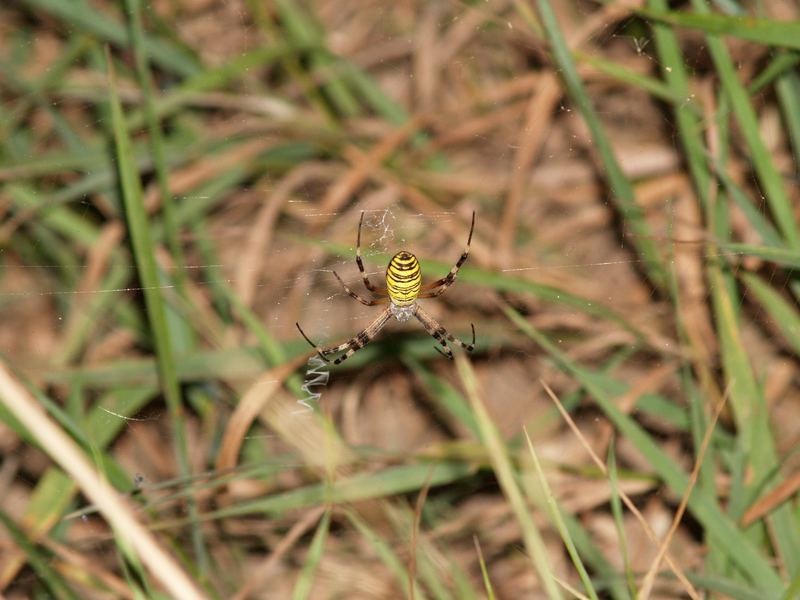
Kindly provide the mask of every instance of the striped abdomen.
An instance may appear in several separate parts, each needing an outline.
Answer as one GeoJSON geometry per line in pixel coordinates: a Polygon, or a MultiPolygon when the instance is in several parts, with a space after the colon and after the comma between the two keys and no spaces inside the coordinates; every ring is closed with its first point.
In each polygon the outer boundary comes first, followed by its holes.
{"type": "Polygon", "coordinates": [[[399,306],[407,306],[414,303],[420,291],[422,281],[420,268],[417,258],[409,252],[401,251],[392,258],[387,268],[386,277],[387,289],[391,302],[399,306]]]}

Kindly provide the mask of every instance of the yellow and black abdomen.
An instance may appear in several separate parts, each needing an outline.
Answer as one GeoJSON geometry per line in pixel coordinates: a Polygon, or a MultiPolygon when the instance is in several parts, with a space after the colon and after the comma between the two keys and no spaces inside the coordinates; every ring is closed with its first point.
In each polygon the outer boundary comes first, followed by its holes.
{"type": "Polygon", "coordinates": [[[394,255],[387,268],[386,277],[387,290],[391,301],[398,306],[407,306],[413,304],[420,292],[422,280],[420,266],[416,257],[408,252],[402,251],[394,255]]]}

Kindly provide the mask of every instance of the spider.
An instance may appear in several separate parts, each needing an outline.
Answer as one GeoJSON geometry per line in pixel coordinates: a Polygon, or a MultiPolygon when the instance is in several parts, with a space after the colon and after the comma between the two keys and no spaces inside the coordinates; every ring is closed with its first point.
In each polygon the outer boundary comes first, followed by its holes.
{"type": "Polygon", "coordinates": [[[386,288],[379,288],[373,285],[365,272],[361,256],[360,242],[364,214],[362,210],[358,231],[356,251],[356,263],[365,286],[371,293],[382,297],[366,299],[351,290],[334,270],[333,273],[348,295],[366,306],[372,306],[386,302],[390,304],[369,326],[345,343],[327,348],[321,348],[309,339],[297,322],[296,325],[301,334],[325,362],[331,362],[325,355],[347,351],[332,362],[337,366],[369,343],[393,316],[400,322],[405,322],[415,317],[421,322],[427,333],[437,340],[444,350],[434,348],[452,361],[453,355],[447,341],[454,343],[468,351],[473,351],[475,340],[475,328],[472,324],[472,342],[467,344],[454,337],[418,304],[417,299],[438,297],[453,284],[460,268],[468,258],[475,221],[475,214],[473,210],[471,227],[465,249],[456,263],[446,276],[423,286],[420,266],[416,257],[410,252],[403,250],[395,254],[390,261],[386,273],[386,288]]]}

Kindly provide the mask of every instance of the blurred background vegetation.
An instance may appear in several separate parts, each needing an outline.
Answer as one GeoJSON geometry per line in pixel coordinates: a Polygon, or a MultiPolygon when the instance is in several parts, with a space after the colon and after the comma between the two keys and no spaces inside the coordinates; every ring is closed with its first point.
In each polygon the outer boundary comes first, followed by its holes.
{"type": "Polygon", "coordinates": [[[798,187],[800,136],[800,22],[794,0],[589,1],[325,0],[10,0],[0,4],[0,591],[7,598],[711,598],[800,599],[800,353],[798,187]],[[452,333],[467,341],[475,324],[477,349],[448,362],[417,323],[392,324],[341,367],[313,367],[296,321],[321,345],[342,343],[366,326],[379,312],[347,298],[329,271],[360,287],[353,249],[362,210],[364,259],[375,282],[391,255],[403,247],[420,257],[427,281],[445,275],[464,247],[473,210],[477,216],[470,257],[453,288],[424,306],[452,333]],[[78,475],[86,459],[120,494],[78,475]],[[135,515],[145,532],[114,517],[113,507],[135,515]],[[145,550],[143,538],[165,551],[165,558],[145,550]]]}

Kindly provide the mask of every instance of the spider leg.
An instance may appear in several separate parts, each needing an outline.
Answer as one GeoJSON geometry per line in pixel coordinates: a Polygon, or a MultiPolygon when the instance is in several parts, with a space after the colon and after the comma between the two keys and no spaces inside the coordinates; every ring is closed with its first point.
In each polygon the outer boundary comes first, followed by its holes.
{"type": "Polygon", "coordinates": [[[373,293],[385,295],[387,292],[385,288],[381,289],[373,285],[369,279],[366,273],[362,262],[360,245],[361,239],[361,232],[364,214],[362,210],[359,224],[357,237],[356,256],[356,260],[357,266],[361,274],[363,282],[366,288],[373,293]]]}
{"type": "Polygon", "coordinates": [[[298,322],[296,322],[296,326],[299,331],[304,339],[315,349],[320,358],[326,362],[330,363],[331,361],[324,355],[324,351],[307,336],[300,326],[298,322]]]}
{"type": "MultiPolygon", "coordinates": [[[[418,306],[414,316],[422,323],[427,333],[436,339],[446,350],[446,352],[439,351],[451,360],[453,357],[452,352],[448,346],[446,340],[456,344],[468,352],[474,350],[475,336],[474,324],[472,327],[472,342],[468,345],[452,335],[432,317],[426,312],[418,306]]],[[[437,351],[440,348],[436,347],[437,351]]]]}
{"type": "Polygon", "coordinates": [[[386,308],[370,325],[348,341],[327,351],[336,352],[343,350],[348,350],[344,354],[333,361],[335,366],[346,360],[356,352],[368,344],[386,324],[392,315],[390,309],[386,308]]]}
{"type": "Polygon", "coordinates": [[[362,297],[356,293],[351,290],[343,281],[336,271],[333,271],[333,273],[348,295],[363,304],[367,306],[373,306],[382,303],[386,302],[390,299],[386,298],[382,298],[374,299],[369,300],[362,297]]]}
{"type": "Polygon", "coordinates": [[[422,286],[422,290],[427,292],[420,295],[419,298],[433,298],[442,294],[454,282],[461,267],[466,261],[469,255],[471,240],[473,233],[475,221],[475,212],[473,211],[470,231],[465,249],[454,266],[446,276],[433,282],[422,286]]]}
{"type": "Polygon", "coordinates": [[[392,316],[390,309],[386,308],[371,324],[348,341],[336,346],[325,348],[321,348],[315,344],[307,337],[298,324],[296,324],[298,329],[303,336],[315,349],[320,357],[328,363],[333,362],[334,366],[340,364],[369,343],[385,325],[392,316]],[[346,353],[332,361],[324,355],[337,353],[346,350],[346,353]]]}
{"type": "Polygon", "coordinates": [[[455,360],[451,350],[444,340],[439,340],[440,344],[442,344],[444,350],[440,349],[438,346],[434,345],[434,349],[443,356],[450,360],[455,360]]]}

